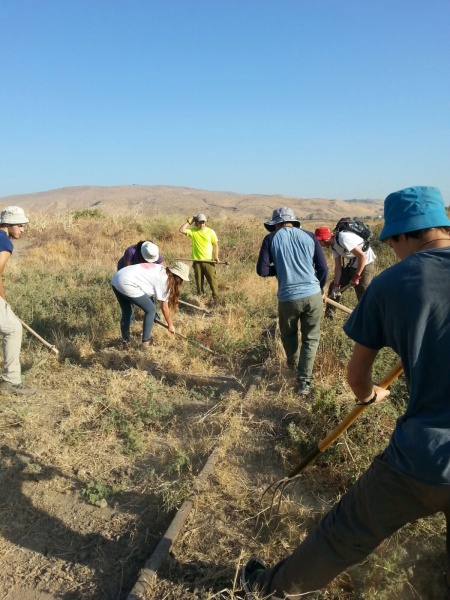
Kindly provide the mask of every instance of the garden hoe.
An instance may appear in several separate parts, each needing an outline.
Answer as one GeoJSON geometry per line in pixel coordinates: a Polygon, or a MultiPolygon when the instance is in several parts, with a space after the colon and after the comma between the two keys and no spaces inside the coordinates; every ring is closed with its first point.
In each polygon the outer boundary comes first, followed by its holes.
{"type": "MultiPolygon", "coordinates": [[[[284,491],[287,485],[297,483],[301,472],[310,464],[322,453],[330,447],[356,420],[371,404],[359,405],[358,403],[350,412],[330,433],[311,449],[301,462],[297,466],[288,476],[268,486],[262,494],[261,502],[267,492],[272,489],[273,493],[270,508],[270,515],[272,511],[276,494],[279,493],[278,510],[280,505],[284,491]]],[[[400,360],[388,374],[379,382],[378,386],[386,390],[392,382],[403,373],[403,368],[400,360]]]]}
{"type": "Polygon", "coordinates": [[[57,348],[46,341],[40,336],[30,327],[24,322],[20,319],[19,320],[20,322],[23,327],[30,333],[35,337],[45,346],[58,356],[59,352],[57,348]]]}
{"type": "MultiPolygon", "coordinates": [[[[197,346],[210,353],[215,355],[217,353],[215,352],[209,348],[194,340],[192,340],[181,334],[175,331],[175,335],[197,346]]],[[[159,320],[155,318],[154,322],[167,329],[168,329],[168,325],[159,320]]]]}

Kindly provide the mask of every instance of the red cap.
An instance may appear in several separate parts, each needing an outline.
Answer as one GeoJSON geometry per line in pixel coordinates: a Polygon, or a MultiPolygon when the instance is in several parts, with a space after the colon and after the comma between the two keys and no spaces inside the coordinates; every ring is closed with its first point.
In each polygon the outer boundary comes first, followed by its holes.
{"type": "Polygon", "coordinates": [[[330,239],[333,235],[332,231],[327,227],[320,227],[315,230],[315,237],[320,241],[326,241],[330,239]]]}

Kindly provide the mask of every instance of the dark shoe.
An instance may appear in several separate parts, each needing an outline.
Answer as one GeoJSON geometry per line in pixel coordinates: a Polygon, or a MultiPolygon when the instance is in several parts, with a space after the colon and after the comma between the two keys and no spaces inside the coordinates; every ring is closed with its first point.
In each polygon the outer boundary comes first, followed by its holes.
{"type": "Polygon", "coordinates": [[[298,394],[302,397],[306,398],[307,397],[311,394],[311,386],[308,382],[299,381],[298,386],[298,394]]]}
{"type": "Polygon", "coordinates": [[[261,592],[255,585],[258,575],[265,571],[267,567],[263,561],[259,557],[254,557],[248,561],[246,565],[242,568],[241,579],[242,585],[246,595],[246,600],[257,600],[257,596],[253,593],[261,592]]]}
{"type": "Polygon", "coordinates": [[[3,393],[9,393],[18,396],[31,396],[36,393],[36,389],[27,386],[22,383],[13,385],[9,382],[3,380],[0,384],[0,391],[3,393]]]}

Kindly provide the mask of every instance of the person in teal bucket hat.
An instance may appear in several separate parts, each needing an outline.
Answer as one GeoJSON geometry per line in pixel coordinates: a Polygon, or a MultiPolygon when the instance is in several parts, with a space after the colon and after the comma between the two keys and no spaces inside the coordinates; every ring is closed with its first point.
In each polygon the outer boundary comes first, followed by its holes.
{"type": "Polygon", "coordinates": [[[391,394],[372,381],[372,368],[379,351],[388,346],[400,356],[409,394],[406,411],[397,421],[387,448],[375,458],[369,468],[333,507],[293,553],[272,568],[267,568],[260,558],[252,558],[242,571],[242,583],[248,599],[259,597],[274,599],[293,598],[322,588],[338,575],[354,564],[361,563],[386,539],[406,524],[442,511],[447,521],[446,575],[434,586],[427,582],[428,592],[436,598],[450,598],[450,368],[450,223],[440,191],[435,187],[417,186],[391,193],[385,200],[385,222],[379,239],[389,244],[400,261],[376,276],[344,326],[344,332],[356,343],[347,368],[347,380],[359,404],[378,403],[391,394]]]}

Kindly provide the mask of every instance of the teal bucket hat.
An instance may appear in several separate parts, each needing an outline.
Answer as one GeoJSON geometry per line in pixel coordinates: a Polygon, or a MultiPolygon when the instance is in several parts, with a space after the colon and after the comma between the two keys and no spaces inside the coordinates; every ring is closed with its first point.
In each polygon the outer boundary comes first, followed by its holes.
{"type": "Polygon", "coordinates": [[[395,235],[407,233],[428,228],[450,226],[450,220],[446,213],[443,199],[440,191],[438,188],[426,186],[418,186],[408,188],[389,194],[384,201],[384,215],[385,221],[384,226],[379,236],[380,241],[395,235]]]}

